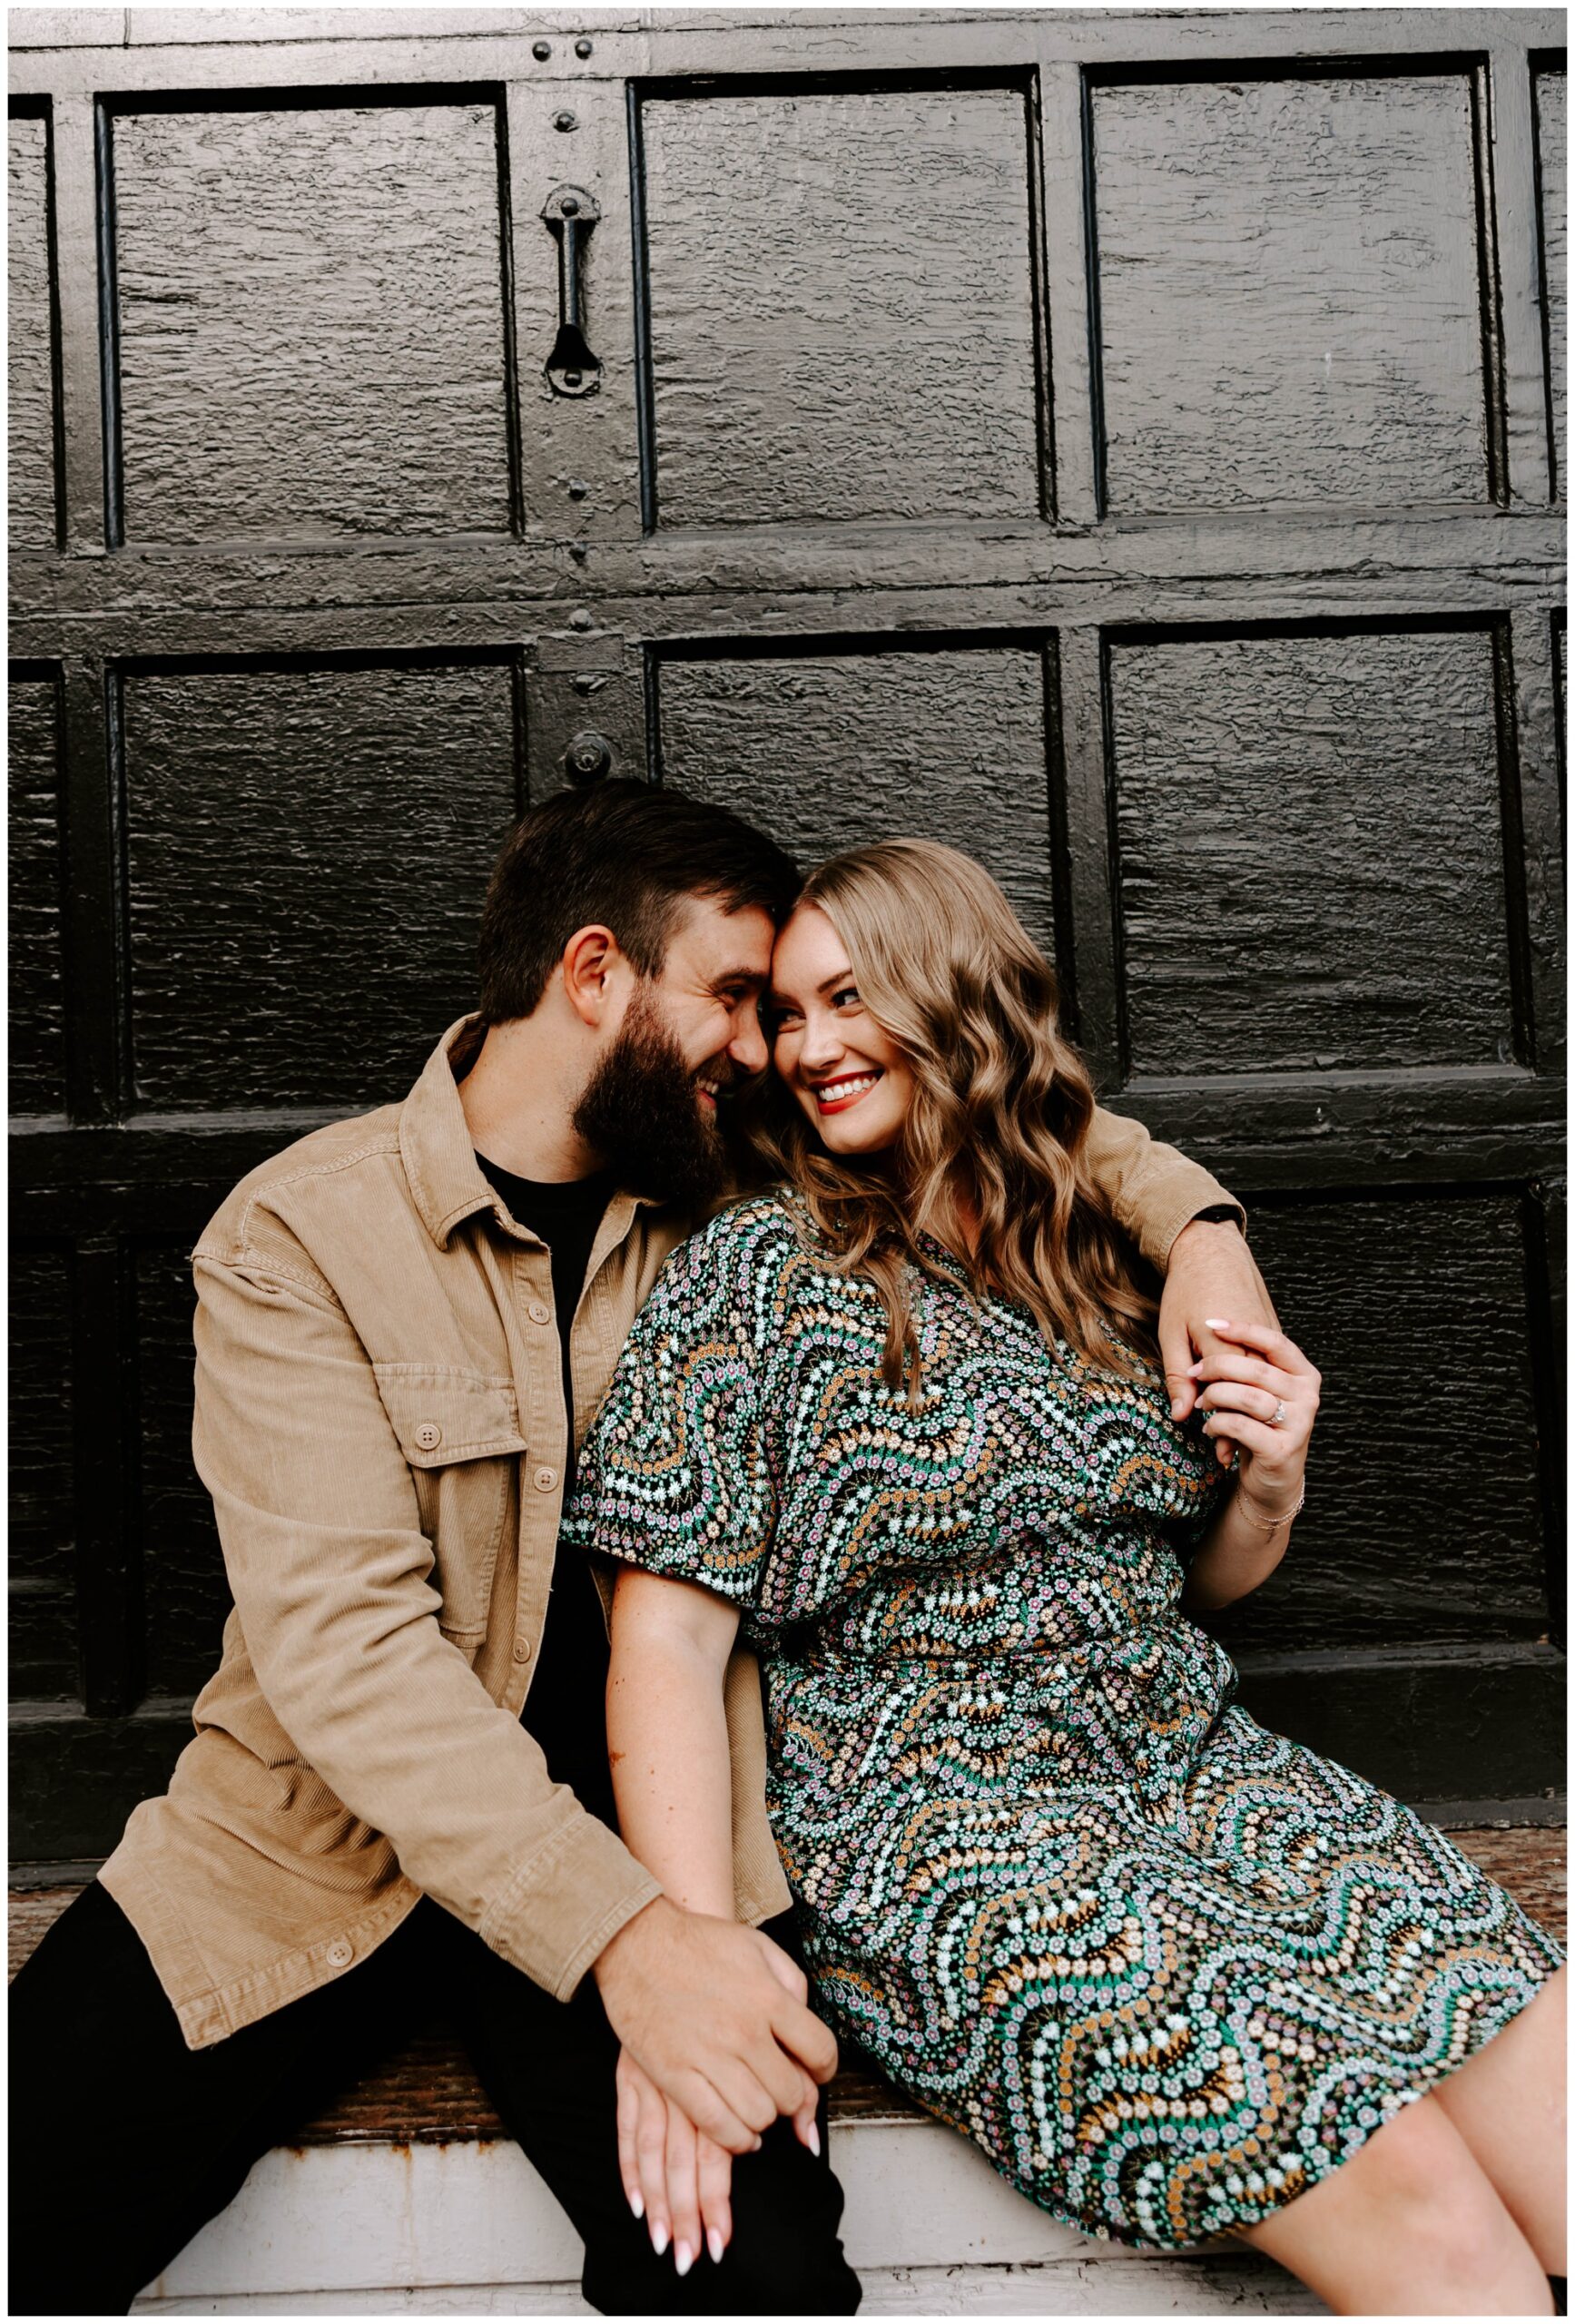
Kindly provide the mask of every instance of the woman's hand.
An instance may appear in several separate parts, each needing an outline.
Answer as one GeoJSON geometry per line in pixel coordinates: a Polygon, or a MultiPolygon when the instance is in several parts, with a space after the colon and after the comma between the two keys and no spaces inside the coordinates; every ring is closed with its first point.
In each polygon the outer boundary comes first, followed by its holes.
{"type": "Polygon", "coordinates": [[[731,2154],[694,2127],[678,2107],[670,2102],[626,2050],[621,2048],[616,2070],[617,2128],[620,2171],[626,2197],[636,2218],[645,2220],[658,2258],[672,2245],[678,2274],[684,2276],[704,2248],[719,2262],[731,2236],[731,2154]]]}
{"type": "Polygon", "coordinates": [[[1318,1405],[1322,1376],[1285,1334],[1262,1324],[1209,1318],[1206,1324],[1222,1344],[1190,1367],[1190,1375],[1198,1382],[1197,1405],[1207,1413],[1203,1433],[1236,1447],[1239,1496],[1250,1515],[1265,1522],[1289,1513],[1301,1495],[1307,1445],[1318,1405]]]}
{"type": "MultiPolygon", "coordinates": [[[[1274,1328],[1278,1321],[1255,1262],[1238,1226],[1198,1218],[1188,1223],[1176,1237],[1167,1257],[1157,1325],[1160,1357],[1171,1399],[1172,1418],[1181,1422],[1191,1415],[1196,1403],[1198,1364],[1195,1358],[1220,1352],[1210,1317],[1230,1316],[1274,1328]]],[[[1214,1451],[1222,1468],[1231,1465],[1232,1447],[1218,1441],[1214,1451]]]]}
{"type": "MultiPolygon", "coordinates": [[[[719,2262],[731,2237],[731,2153],[693,2125],[679,2107],[670,2102],[625,2047],[621,2047],[616,2071],[616,2114],[620,2171],[626,2197],[636,2219],[645,2219],[658,2257],[672,2244],[678,2274],[684,2275],[703,2247],[719,2262]]],[[[801,2068],[802,2097],[791,2116],[798,2140],[819,2156],[818,2084],[801,2068]]],[[[769,1938],[760,1936],[771,1972],[795,2000],[807,2004],[808,1983],[799,1966],[769,1938]]]]}

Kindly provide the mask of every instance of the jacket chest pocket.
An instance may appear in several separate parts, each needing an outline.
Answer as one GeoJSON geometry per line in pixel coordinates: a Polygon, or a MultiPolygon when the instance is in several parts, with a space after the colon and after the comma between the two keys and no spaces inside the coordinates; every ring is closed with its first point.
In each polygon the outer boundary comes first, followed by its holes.
{"type": "Polygon", "coordinates": [[[499,1544],[514,1491],[518,1460],[527,1448],[520,1432],[513,1384],[495,1375],[398,1363],[374,1365],[380,1395],[413,1476],[422,1531],[434,1549],[436,1583],[442,1599],[438,1626],[456,1641],[477,1641],[485,1635],[499,1544]]]}

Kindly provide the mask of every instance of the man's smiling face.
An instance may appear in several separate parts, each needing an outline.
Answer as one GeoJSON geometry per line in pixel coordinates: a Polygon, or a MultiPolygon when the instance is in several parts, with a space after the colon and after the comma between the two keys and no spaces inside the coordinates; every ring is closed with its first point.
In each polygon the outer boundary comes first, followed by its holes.
{"type": "Polygon", "coordinates": [[[575,1112],[574,1126],[631,1191],[700,1206],[721,1191],[726,1177],[727,1152],[717,1124],[718,1099],[729,1088],[764,1070],[768,1056],[757,1009],[769,970],[774,928],[768,913],[753,906],[730,913],[713,899],[694,898],[670,938],[661,973],[635,984],[620,1025],[592,1074],[575,1112]]]}

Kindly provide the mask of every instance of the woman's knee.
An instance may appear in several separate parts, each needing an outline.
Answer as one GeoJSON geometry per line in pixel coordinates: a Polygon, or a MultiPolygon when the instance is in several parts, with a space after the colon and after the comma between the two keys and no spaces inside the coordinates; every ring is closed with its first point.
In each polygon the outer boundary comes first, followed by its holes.
{"type": "Polygon", "coordinates": [[[1425,2095],[1381,2125],[1349,2161],[1279,2215],[1284,2226],[1370,2241],[1396,2254],[1426,2251],[1432,2270],[1442,2269],[1462,2287],[1494,2284],[1522,2255],[1522,2237],[1491,2183],[1435,2097],[1425,2095]]]}

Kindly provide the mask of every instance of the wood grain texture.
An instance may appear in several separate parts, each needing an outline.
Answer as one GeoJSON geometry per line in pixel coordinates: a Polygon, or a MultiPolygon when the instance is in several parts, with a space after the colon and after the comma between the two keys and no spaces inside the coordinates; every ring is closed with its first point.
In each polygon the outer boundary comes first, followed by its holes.
{"type": "Polygon", "coordinates": [[[663,659],[659,679],[663,776],[675,786],[722,803],[766,827],[807,868],[827,855],[877,838],[916,835],[940,841],[975,854],[999,880],[1037,941],[1050,948],[1052,915],[1044,665],[1037,651],[960,648],[728,659],[663,659]]]}
{"type": "Polygon", "coordinates": [[[496,109],[485,103],[260,111],[126,113],[113,127],[124,525],[130,544],[260,536],[273,543],[372,535],[412,536],[507,528],[509,522],[496,109]]]}
{"type": "Polygon", "coordinates": [[[1294,1652],[1237,1650],[1241,1705],[1260,1725],[1354,1769],[1392,1796],[1416,1804],[1481,1800],[1487,1769],[1494,1801],[1526,1804],[1534,1821],[1545,1821],[1549,1804],[1559,1800],[1567,1760],[1567,1665],[1563,1652],[1552,1644],[1521,1640],[1494,1645],[1400,1646],[1357,1649],[1346,1644],[1294,1652]]]}
{"type": "Polygon", "coordinates": [[[57,687],[50,679],[13,679],[8,686],[9,917],[9,1102],[14,1114],[55,1113],[64,1109],[65,1055],[61,921],[62,868],[59,709],[57,687]]]}
{"type": "Polygon", "coordinates": [[[643,113],[659,520],[669,525],[921,518],[1033,518],[1039,505],[1026,118],[1021,92],[1008,89],[722,96],[648,103],[643,113]]]}
{"type": "Polygon", "coordinates": [[[1493,1062],[1514,1055],[1491,636],[1486,630],[1117,640],[1109,660],[1128,1050],[1133,1071],[1154,1074],[1493,1062]]]}
{"type": "Polygon", "coordinates": [[[1537,73],[1533,83],[1539,172],[1540,217],[1550,436],[1549,450],[1557,498],[1564,497],[1567,458],[1567,285],[1568,171],[1567,75],[1562,70],[1537,73]]]}
{"type": "Polygon", "coordinates": [[[187,1246],[150,1246],[135,1256],[138,1498],[137,1519],[146,1625],[145,1664],[148,1687],[162,1694],[196,1693],[217,1666],[224,1621],[231,1602],[211,1499],[195,1472],[192,1454],[193,1375],[192,1320],[195,1300],[187,1246]]]}
{"type": "Polygon", "coordinates": [[[1518,1204],[1507,1195],[1446,1195],[1255,1207],[1250,1236],[1285,1329],[1323,1373],[1322,1401],[1308,1461],[1308,1501],[1283,1564],[1261,1589],[1207,1622],[1233,1648],[1303,1651],[1415,1643],[1534,1640],[1548,1630],[1524,1238],[1518,1204]]]}
{"type": "Polygon", "coordinates": [[[131,1810],[142,1800],[164,1792],[178,1756],[193,1733],[189,1699],[176,1704],[144,1702],[134,1716],[87,1715],[74,1704],[60,1708],[35,1700],[12,1702],[9,1740],[9,1828],[13,1856],[18,1860],[103,1859],[117,1846],[131,1810]]]}
{"type": "Polygon", "coordinates": [[[1560,602],[1566,584],[1566,533],[1558,511],[1504,515],[1484,507],[1353,519],[1331,508],[1275,511],[1270,521],[1239,511],[1172,520],[1113,519],[1087,533],[920,525],[682,528],[585,544],[586,556],[546,536],[400,543],[398,556],[364,543],[279,549],[200,547],[168,556],[17,560],[13,578],[12,650],[36,659],[57,655],[64,634],[87,639],[104,655],[237,650],[396,649],[430,645],[435,630],[454,645],[506,645],[539,623],[554,629],[584,599],[599,630],[660,640],[749,630],[774,635],[973,629],[1088,622],[1253,621],[1262,619],[1481,612],[1512,602],[1560,602]]]}
{"type": "Polygon", "coordinates": [[[12,1693],[62,1700],[75,1698],[77,1669],[74,1555],[73,1391],[71,1357],[70,1256],[63,1248],[29,1248],[15,1251],[10,1265],[8,1641],[12,1693]]]}
{"type": "Polygon", "coordinates": [[[1371,76],[1335,74],[1098,86],[1092,101],[1107,496],[1111,509],[1160,511],[1331,499],[1362,505],[1484,497],[1489,492],[1470,84],[1464,74],[1371,76]]]}
{"type": "Polygon", "coordinates": [[[1458,1831],[1451,1835],[1456,1844],[1494,1880],[1513,1894],[1530,1914],[1561,1944],[1566,1943],[1568,1921],[1568,1837],[1562,1829],[1534,1836],[1530,1830],[1483,1828],[1458,1831]]]}
{"type": "Polygon", "coordinates": [[[48,239],[48,125],[42,117],[12,117],[8,124],[8,365],[9,517],[11,544],[16,547],[54,547],[56,537],[54,372],[48,239]]]}
{"type": "Polygon", "coordinates": [[[473,943],[486,879],[516,805],[510,672],[503,665],[413,666],[141,674],[125,681],[124,709],[133,1065],[137,1103],[160,1109],[330,1103],[340,1112],[403,1096],[440,1030],[473,1001],[473,943]]]}

